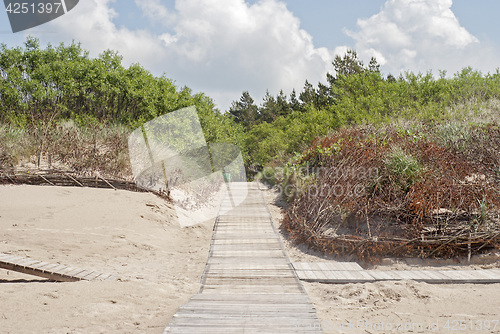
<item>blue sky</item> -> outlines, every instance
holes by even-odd
[[[124,64],[139,63],[156,75],[164,73],[180,86],[188,86],[196,92],[201,91],[212,97],[221,110],[226,110],[232,101],[239,99],[243,90],[248,90],[259,104],[267,89],[275,95],[282,89],[288,94],[292,89],[301,90],[306,79],[315,84],[320,81],[325,81],[326,73],[332,71],[331,63],[335,55],[341,55],[348,49],[355,49],[366,63],[373,55],[378,59],[384,74],[398,74],[406,71],[423,72],[443,70],[453,73],[468,65],[484,72],[494,72],[500,65],[500,21],[496,18],[500,12],[500,1],[496,0],[308,0],[80,0],[78,6],[64,16],[44,25],[12,35],[5,10],[0,11],[0,42],[13,46],[22,45],[27,35],[38,37],[43,44],[77,41],[94,56],[107,49],[117,50],[124,58]]]

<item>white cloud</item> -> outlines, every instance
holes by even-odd
[[[300,91],[306,79],[313,84],[325,80],[326,73],[333,70],[331,63],[335,55],[343,55],[348,48],[356,49],[363,59],[367,60],[374,55],[381,64],[384,72],[398,74],[407,70],[423,71],[443,69],[453,73],[468,65],[486,71],[494,71],[498,65],[497,47],[489,47],[486,42],[481,43],[461,25],[451,10],[452,0],[387,0],[380,12],[367,19],[359,19],[357,31],[344,31],[356,42],[352,47],[340,46],[333,50],[315,47],[312,36],[301,28],[299,19],[290,12],[281,0],[260,0],[251,4],[243,0],[175,0],[175,8],[167,9],[167,0],[135,0],[135,4],[145,17],[161,24],[149,29],[132,29],[114,24],[114,20],[118,14],[113,8],[119,8],[120,2],[115,0],[86,0],[80,2],[77,8],[66,15],[48,24],[59,33],[44,36],[46,41],[55,42],[77,40],[94,56],[107,49],[116,50],[123,55],[125,65],[138,62],[157,75],[165,74],[176,81],[178,85],[186,85],[197,91],[202,91],[213,97],[223,111],[234,100],[238,100],[243,90],[248,90],[258,103],[268,88],[273,95],[281,89],[288,93],[294,88]]]
[[[118,14],[112,8],[120,3],[113,0],[86,0],[79,3],[78,9],[53,22],[65,38],[78,40],[95,55],[106,49],[114,49],[123,54],[126,65],[137,61],[156,74],[165,73],[179,84],[188,86],[214,97],[222,109],[227,108],[232,100],[238,100],[243,90],[248,90],[259,103],[267,88],[275,95],[281,89],[288,93],[294,88],[301,90],[306,79],[313,83],[325,80],[326,73],[331,70],[335,51],[324,48],[315,48],[310,34],[300,28],[300,21],[287,9],[285,4],[278,0],[261,0],[253,4],[240,0],[175,0],[175,10],[168,10],[161,0],[135,1],[145,17],[165,22],[163,31],[154,33],[146,30],[130,30],[125,27],[117,28],[112,19]]]
[[[155,21],[158,21],[164,25],[168,26],[172,25],[175,21],[176,17],[175,13],[170,12],[161,2],[160,0],[146,0],[148,1],[140,0],[135,0],[136,6],[140,8],[144,16]]]
[[[436,71],[442,69],[455,72],[466,66],[470,66],[486,71],[491,71],[495,69],[494,50],[482,43],[462,26],[452,11],[452,0],[387,0],[380,12],[367,19],[359,19],[357,23],[359,30],[344,32],[355,40],[354,49],[365,59],[375,56],[385,71],[398,74],[407,70],[426,72],[430,70]]]
[[[152,33],[145,30],[130,30],[125,27],[118,28],[112,21],[118,14],[111,6],[116,0],[88,0],[79,2],[77,9],[72,11],[60,18],[51,22],[52,26],[57,32],[58,39],[67,40],[74,40],[82,43],[83,47],[91,52],[91,56],[95,56],[105,50],[109,49],[118,51],[124,58],[124,62],[128,64],[138,62],[147,64],[155,61],[164,51],[157,39]],[[47,36],[53,40],[55,36]]]
[[[274,0],[264,0],[251,5],[242,0],[223,0],[211,1],[184,0],[175,2],[178,13],[178,20],[174,35],[167,35],[169,52],[173,58],[184,58],[190,61],[187,65],[197,69],[193,74],[217,82],[217,86],[238,87],[239,91],[246,89],[257,91],[261,96],[267,88],[276,91],[280,89],[289,90],[302,87],[307,78],[313,81],[323,80],[333,60],[333,52],[324,48],[315,48],[310,35],[300,28],[300,22],[286,7],[282,2]],[[175,37],[175,43],[171,42]]]

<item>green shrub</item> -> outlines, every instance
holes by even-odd
[[[384,161],[385,166],[390,175],[395,177],[391,180],[399,185],[403,191],[408,190],[420,177],[424,167],[412,155],[407,153],[399,146],[393,146],[389,152]]]

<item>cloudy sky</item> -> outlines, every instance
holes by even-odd
[[[452,74],[464,67],[471,66],[484,72],[495,72],[500,65],[500,21],[497,17],[500,12],[500,1],[495,0],[247,0],[80,0],[79,4],[64,16],[46,24],[26,31],[12,34],[5,10],[0,12],[0,42],[11,47],[21,45],[28,34],[39,38],[43,44],[77,41],[95,57],[106,49],[117,50],[124,58],[124,64],[138,63],[157,75],[165,74],[180,86],[188,86],[196,92],[201,91],[212,97],[222,112],[247,89],[259,104],[267,89],[275,96],[281,88],[287,95],[294,88],[300,92],[306,79],[314,84],[325,81],[326,73],[332,71],[331,63],[335,55],[342,54],[348,49],[355,49],[366,63],[374,55],[382,66],[383,73],[397,75],[405,71],[423,72],[445,70]]]

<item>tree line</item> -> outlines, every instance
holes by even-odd
[[[326,84],[320,83],[315,87],[306,80],[303,90],[298,94],[294,90],[288,97],[281,90],[277,96],[273,96],[268,92],[259,106],[246,90],[239,100],[232,103],[229,113],[236,123],[246,127],[246,144],[251,156],[251,161],[262,166],[275,160],[282,161],[308,146],[314,139],[338,128],[355,124],[372,124],[391,123],[403,119],[431,121],[464,117],[472,112],[478,112],[482,104],[493,99],[500,99],[500,72],[485,74],[468,67],[450,77],[442,70],[436,78],[430,71],[426,74],[407,72],[396,77],[391,74],[384,76],[375,57],[366,65],[361,61],[355,51],[350,50],[343,56],[337,56],[333,61],[334,73],[327,74]]]
[[[456,117],[492,99],[500,99],[500,72],[485,75],[468,67],[450,77],[441,71],[437,78],[430,73],[424,74],[404,73],[397,77],[390,75],[384,76],[375,58],[365,65],[354,51],[349,51],[343,56],[337,56],[333,61],[334,73],[327,74],[326,83],[319,83],[315,86],[306,81],[302,92],[293,91],[287,96],[282,90],[275,96],[268,92],[259,106],[247,91],[243,92],[241,98],[233,103],[227,112],[221,114],[211,98],[202,93],[194,93],[187,87],[178,87],[166,75],[155,76],[138,64],[133,64],[127,68],[122,65],[122,57],[116,52],[108,50],[94,58],[76,42],[41,48],[38,39],[28,37],[23,47],[8,48],[4,43],[0,47],[0,122],[26,127],[53,122],[62,119],[72,119],[78,123],[99,122],[112,122],[128,126],[131,130],[147,121],[169,112],[191,105],[196,105],[207,141],[232,143],[241,147],[246,164],[262,167],[270,163],[282,161],[307,147],[314,139],[338,128],[354,124],[394,122],[399,119],[433,120]]]
[[[110,122],[124,125],[132,129],[163,114],[188,106],[196,105],[207,140],[213,142],[227,142],[242,146],[244,145],[239,135],[244,130],[238,130],[241,126],[233,122],[231,118],[223,115],[216,109],[213,100],[201,92],[194,94],[188,87],[178,88],[173,81],[165,76],[155,76],[138,64],[133,64],[127,68],[122,65],[122,57],[116,52],[108,50],[94,58],[90,57],[88,51],[84,50],[79,43],[63,44],[41,48],[38,39],[29,36],[22,47],[8,48],[4,43],[0,47],[0,122],[14,124],[23,127],[45,125],[58,120],[71,119],[82,125],[94,122]]]

